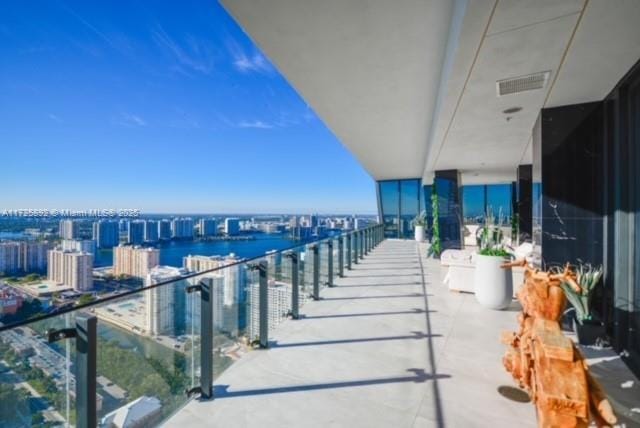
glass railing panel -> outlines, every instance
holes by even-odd
[[[255,267],[261,262],[267,259],[257,259],[246,265],[244,269],[246,277],[246,301],[247,309],[246,330],[249,343],[257,344],[260,337],[260,271]]]
[[[102,404],[97,412],[100,426],[109,426],[136,408],[144,409],[144,426],[152,426],[167,418],[183,406],[188,399],[185,391],[199,384],[200,368],[200,297],[198,292],[187,294],[186,289],[189,285],[196,284],[200,278],[179,280],[96,306],[91,310],[98,318],[97,356],[97,394],[102,397]]]
[[[333,272],[334,277],[333,279],[335,284],[335,280],[338,276],[340,264],[339,251],[339,247],[341,239],[340,237],[335,237],[337,238],[333,238]]]
[[[292,286],[290,278],[291,263],[289,258],[280,255],[280,257],[273,257],[267,260],[269,265],[267,282],[268,288],[268,317],[269,333],[273,332],[281,323],[288,319],[292,308]],[[289,269],[288,280],[285,280],[285,267]]]
[[[213,368],[214,380],[236,361],[248,352],[250,344],[248,333],[249,325],[251,321],[252,309],[248,302],[250,286],[249,278],[252,271],[247,264],[236,264],[203,276],[213,278],[212,296],[213,304],[213,347],[214,351]]]
[[[294,250],[297,255],[298,286],[299,290],[299,308],[301,308],[309,301],[311,297],[311,293],[309,285],[312,286],[312,279],[305,277],[305,266],[307,254],[305,251],[305,247],[299,247]]]
[[[283,254],[280,261],[281,269],[281,273],[280,280],[285,283],[290,284],[292,283],[292,266],[293,264],[292,259],[285,254]],[[292,253],[294,252],[296,251],[292,251]]]
[[[313,245],[309,244],[304,247],[304,250],[301,254],[301,260],[302,262],[300,268],[302,272],[303,281],[301,283],[301,294],[303,294],[309,298],[313,296],[314,260],[314,253],[312,249]]]
[[[62,426],[75,424],[75,368],[72,363],[75,353],[73,340],[63,340],[48,344],[46,332],[50,329],[72,328],[75,323],[74,314],[64,314],[52,318],[9,330],[0,333],[0,426],[5,427],[44,426]],[[102,405],[101,397],[98,397],[98,408]]]
[[[283,257],[282,253],[274,250],[266,253],[265,259],[268,264],[268,271],[270,279],[276,281],[281,281],[283,273],[283,266],[282,261]]]
[[[97,339],[97,400],[98,422],[107,426],[112,419],[138,405],[144,407],[148,413],[145,427],[158,424],[180,409],[189,400],[184,391],[200,385],[201,367],[201,338],[208,330],[213,337],[213,377],[218,376],[251,348],[260,339],[260,270],[254,267],[262,261],[268,263],[261,279],[267,284],[269,332],[273,331],[288,317],[291,307],[293,262],[281,253],[271,253],[262,258],[224,267],[183,279],[184,269],[160,267],[153,271],[154,279],[147,279],[146,287],[159,282],[167,283],[101,302],[95,302],[87,307],[4,331],[0,337],[0,426],[61,425],[75,425],[76,375],[74,338],[48,344],[46,334],[49,329],[74,328],[78,316],[95,316],[98,320]],[[328,282],[329,249],[326,240],[296,247],[300,296],[299,308],[313,296],[315,254],[317,254],[317,270],[321,287]],[[187,294],[187,289],[200,285],[205,280],[211,289],[212,325],[202,327],[202,294],[197,290]],[[332,237],[333,247],[332,255],[334,280],[338,271],[338,237]],[[133,292],[125,286],[120,292]],[[345,247],[344,261],[348,255]],[[353,253],[356,249],[352,238]]]
[[[320,258],[320,264],[319,268],[320,276],[320,287],[321,289],[327,286],[329,281],[329,257],[328,240],[323,240],[317,244],[319,248]]]

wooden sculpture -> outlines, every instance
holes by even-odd
[[[579,350],[571,340],[563,335],[560,325],[560,319],[566,306],[566,298],[560,284],[564,281],[577,290],[581,287],[576,282],[576,275],[568,266],[560,273],[545,272],[534,269],[521,260],[503,265],[504,269],[516,266],[525,266],[524,283],[517,296],[524,310],[518,316],[519,332],[503,332],[502,341],[509,346],[503,359],[504,365],[520,386],[528,392],[537,410],[539,427],[587,427],[592,419],[598,427],[610,426],[617,422],[612,408],[600,386],[590,374],[585,360]]]

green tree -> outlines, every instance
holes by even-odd
[[[37,413],[32,414],[31,421],[31,425],[34,426],[39,426],[44,423],[44,418],[41,412],[37,412]]]
[[[22,282],[28,283],[37,281],[41,279],[41,276],[38,274],[32,273],[27,275],[23,278]]]
[[[78,299],[77,304],[80,305],[84,305],[92,302],[96,299],[90,294],[84,294]]]

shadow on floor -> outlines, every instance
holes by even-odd
[[[418,272],[419,273],[409,274],[402,274],[380,275],[356,275],[350,274],[355,271],[351,270],[346,276],[346,278],[385,278],[406,277],[412,277],[420,276],[422,275]]]
[[[404,298],[421,297],[424,295],[421,293],[410,293],[412,294],[394,295],[367,296],[342,297],[322,298],[318,300],[327,301],[352,300],[373,299],[377,299],[400,298]]]
[[[358,265],[361,269],[354,269],[357,271],[369,271],[382,270],[386,271],[398,269],[397,270],[403,269],[401,270],[420,270],[420,265],[402,266],[385,267],[379,268],[370,268],[363,265],[367,265],[365,263],[361,263]]]
[[[383,341],[404,340],[420,339],[436,337],[442,337],[438,334],[428,335],[422,332],[416,332],[414,331],[412,335],[393,336],[371,337],[367,338],[347,339],[330,340],[310,342],[284,343],[280,343],[276,341],[270,342],[269,344],[271,348],[286,348],[293,347],[312,346],[331,345],[352,343],[375,342]]]
[[[328,319],[335,318],[364,317],[371,316],[401,315],[406,314],[421,314],[426,312],[423,309],[415,308],[413,310],[405,311],[381,312],[362,313],[344,314],[329,315],[307,316],[302,315],[298,320]],[[435,310],[430,312],[436,312]]]
[[[423,383],[429,380],[450,378],[450,375],[440,374],[435,377],[425,373],[423,369],[408,369],[413,375],[384,378],[357,380],[316,384],[300,385],[235,391],[229,391],[229,385],[214,385],[214,397],[217,399],[249,396],[308,391],[353,387],[409,382],[419,383]]]
[[[414,282],[403,283],[389,284],[362,284],[340,285],[336,285],[337,288],[348,288],[371,287],[373,288],[378,287],[403,287],[421,285],[423,282],[418,281]]]
[[[444,427],[445,425],[443,406],[439,385],[434,347],[430,315],[429,302],[427,291],[427,283],[424,281],[425,275],[423,263],[421,256],[417,255],[417,258],[420,266],[421,274],[422,286],[424,297],[425,319],[426,324],[428,352],[429,360],[430,372],[429,374],[434,380],[431,385],[432,389],[432,398],[436,414],[437,427]]]

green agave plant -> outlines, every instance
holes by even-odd
[[[487,256],[505,257],[505,258],[510,256],[509,252],[505,249],[503,242],[503,234],[501,228],[503,221],[502,211],[500,208],[497,222],[491,207],[489,207],[485,215],[484,225],[482,226],[478,244],[479,246],[479,254]]]
[[[603,266],[595,267],[589,264],[580,264],[576,269],[576,281],[579,285],[581,289],[578,293],[568,284],[562,281],[561,286],[567,298],[574,308],[576,312],[576,319],[581,326],[584,321],[592,319],[590,304],[591,304],[592,293],[598,284],[603,274]]]
[[[427,224],[427,215],[426,210],[424,210],[417,214],[411,222],[411,226],[413,227],[418,226],[426,226]]]

